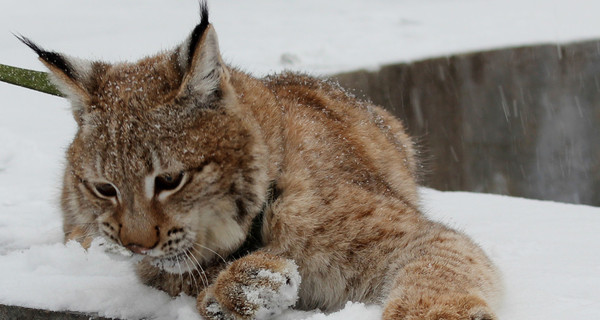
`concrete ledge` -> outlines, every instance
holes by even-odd
[[[63,312],[50,311],[44,310],[13,306],[4,305],[0,304],[0,319],[5,320],[22,320],[26,319],[31,320],[93,320],[109,320],[111,319],[77,312],[71,312],[67,311]]]
[[[405,121],[412,136],[416,137],[421,147],[421,157],[424,161],[424,184],[442,190],[458,190],[493,193],[600,206],[600,41],[590,41],[565,45],[544,45],[504,49],[432,59],[406,64],[387,65],[375,72],[357,71],[334,76],[342,85],[386,108]]]

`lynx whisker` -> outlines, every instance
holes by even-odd
[[[210,284],[205,271],[202,266],[200,262],[199,262],[191,251],[188,250],[190,249],[194,249],[194,247],[192,246],[186,250],[186,256],[188,252],[190,256],[195,262],[194,266],[195,266],[196,271],[198,271],[200,277],[203,277],[203,284],[205,281],[205,288]],[[199,253],[200,255],[202,254],[200,253]],[[199,268],[200,270],[197,269]]]
[[[176,258],[177,265],[179,270],[179,274],[180,282],[183,283],[183,279],[181,265],[179,259],[179,257],[178,256],[174,257]]]
[[[188,251],[186,250],[183,252],[192,265],[191,271],[188,273],[190,273],[190,277],[194,280],[197,292],[198,291],[198,285],[194,276],[194,271],[198,271],[201,280],[203,284],[204,288],[208,287],[208,279],[206,279],[206,283],[204,278],[202,277],[203,271],[201,273],[198,269],[199,266],[202,270],[202,268],[199,263],[194,263],[191,259],[192,257],[195,261],[195,259],[191,253],[190,252],[188,256]]]
[[[199,275],[205,279],[206,285],[205,287],[207,287],[210,285],[210,281],[209,280],[206,272],[203,268],[200,262],[192,255],[197,264],[195,265],[200,269],[199,271]]]
[[[196,243],[195,242],[194,246],[197,245],[213,253],[217,256],[226,264],[227,262],[220,254],[213,250],[203,245]],[[203,256],[201,251],[194,247],[191,247],[202,256]]]
[[[185,256],[184,258],[182,255],[182,260],[185,264],[187,272],[186,270],[186,272],[192,280],[192,282],[184,283],[183,281],[181,284],[182,287],[189,283],[191,285],[193,284],[197,292],[198,290],[198,284],[194,276],[194,266],[190,267],[189,262],[188,264],[189,256],[188,258],[184,251],[183,253]]]

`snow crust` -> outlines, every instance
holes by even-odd
[[[262,0],[252,1],[215,0],[210,2],[211,20],[215,25],[225,59],[258,75],[287,68],[319,74],[362,68],[374,68],[381,64],[504,46],[539,43],[560,43],[600,37],[600,1],[578,0],[402,0],[313,0],[291,1]],[[0,280],[0,303],[49,309],[91,312],[110,317],[165,319],[198,319],[194,298],[184,296],[172,299],[163,293],[139,284],[130,262],[105,253],[102,244],[96,241],[87,252],[76,243],[62,244],[62,228],[58,200],[64,151],[76,128],[66,100],[0,83]],[[504,276],[507,293],[499,315],[501,319],[600,319],[600,208],[480,194],[435,191],[422,189],[423,205],[427,214],[471,235],[499,265]],[[44,70],[33,53],[13,37],[10,32],[26,35],[44,47],[84,58],[99,58],[111,61],[136,59],[163,49],[170,49],[184,39],[198,21],[196,1],[147,0],[143,2],[115,0],[91,1],[63,0],[2,0],[0,4],[0,63]],[[317,320],[380,319],[381,307],[350,302],[341,310],[334,313],[287,311],[278,316],[279,320],[306,319]]]

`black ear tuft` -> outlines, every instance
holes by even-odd
[[[59,54],[55,52],[46,51],[33,42],[29,39],[21,35],[15,35],[18,39],[37,53],[40,58],[49,64],[61,70],[64,74],[70,78],[75,80],[75,75],[72,68],[64,58]]]
[[[194,29],[192,33],[189,46],[188,59],[188,65],[191,65],[192,59],[194,55],[197,46],[204,33],[209,25],[209,18],[208,7],[206,2],[207,1],[203,0],[199,2],[200,8],[201,22]]]
[[[201,20],[201,24],[206,25],[206,27],[209,23],[209,17],[208,6],[206,0],[201,0],[199,4]]]

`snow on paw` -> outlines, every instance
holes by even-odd
[[[298,292],[301,279],[296,264],[292,261],[264,253],[255,253],[238,260],[233,263],[219,275],[215,283],[198,297],[198,309],[203,316],[209,319],[227,320],[232,319],[267,319],[294,305],[298,297]]]
[[[197,307],[203,319],[216,320],[235,320],[235,318],[228,312],[222,309],[219,303],[215,298],[212,292],[213,288],[212,286],[200,293],[197,299]]]
[[[298,292],[300,277],[297,271],[297,267],[291,261],[291,268],[292,272],[285,274],[274,272],[264,269],[260,270],[257,275],[257,283],[247,285],[242,287],[247,300],[258,307],[255,313],[255,319],[267,319],[294,305],[298,297]]]

